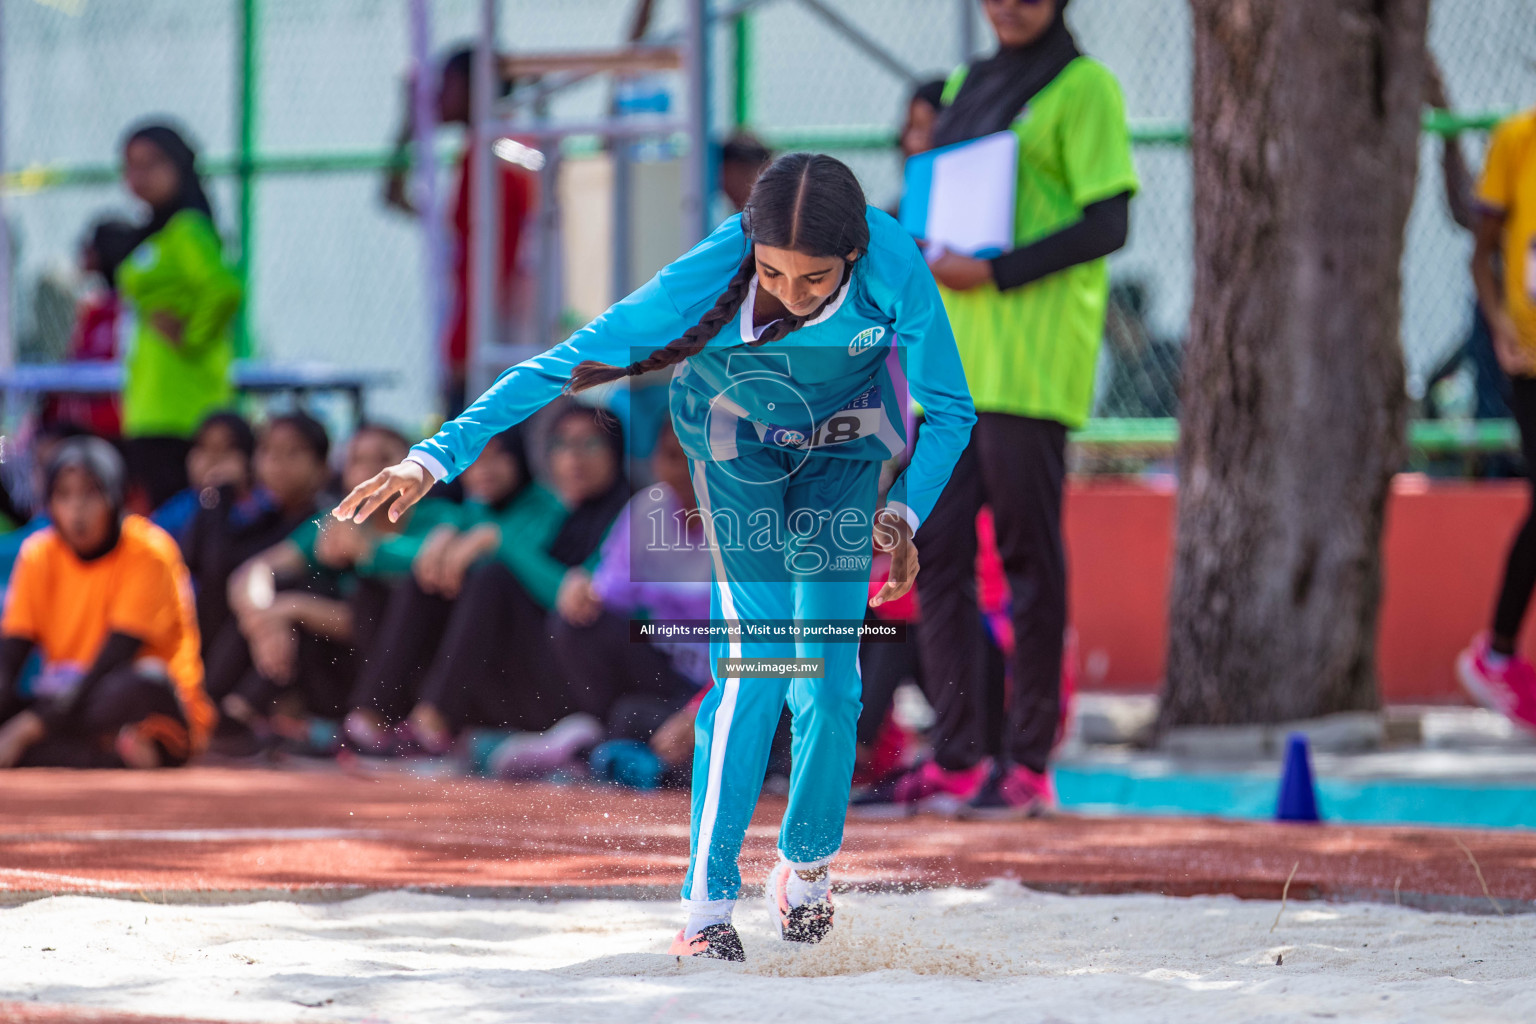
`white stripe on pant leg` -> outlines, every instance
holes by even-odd
[[[722,681],[723,691],[715,716],[712,730],[709,767],[694,860],[694,871],[690,896],[692,901],[709,902],[708,873],[713,829],[717,817],[725,752],[736,701],[740,677],[733,677]],[[695,489],[712,555],[723,615],[728,625],[738,620],[712,519],[712,510],[705,478],[705,461],[695,460],[698,482]],[[742,657],[739,635],[729,635],[728,641],[730,655],[734,660]]]

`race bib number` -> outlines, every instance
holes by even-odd
[[[809,434],[802,430],[757,424],[760,439],[769,444],[805,450],[850,443],[878,432],[882,414],[879,384],[873,384],[822,422]]]

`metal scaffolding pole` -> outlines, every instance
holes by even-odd
[[[610,261],[610,298],[616,302],[629,294],[632,273],[630,257],[633,239],[631,208],[634,187],[633,158],[634,143],[627,137],[612,138],[610,153],[612,168],[611,244]]]
[[[536,295],[535,337],[531,340],[534,351],[541,351],[556,342],[564,301],[560,206],[558,190],[561,160],[560,131],[549,124],[548,99],[540,99],[534,109],[539,122],[534,132],[543,148],[545,160],[540,172],[539,227],[538,263],[541,269]]]
[[[470,216],[469,237],[469,351],[465,369],[475,366],[477,359],[495,348],[499,340],[497,287],[501,224],[493,151],[496,92],[497,0],[482,0],[479,26],[472,63],[469,147]]]
[[[0,369],[8,369],[15,365],[15,347],[13,333],[11,243],[11,237],[4,204],[4,186],[0,183]],[[6,138],[4,120],[4,61],[0,58],[0,173],[5,166],[4,142]],[[0,0],[0,55],[4,54],[5,40],[4,25],[5,21],[4,0]]]
[[[427,269],[428,349],[436,366],[439,386],[446,395],[448,370],[442,348],[449,310],[447,292],[448,270],[444,213],[439,186],[435,144],[437,121],[436,97],[439,73],[432,55],[430,0],[408,0],[412,56],[412,133],[414,197],[418,207],[424,248],[424,261]]]
[[[684,39],[689,144],[684,166],[682,213],[683,224],[682,241],[684,248],[690,248],[708,234],[708,204],[712,174],[713,156],[709,130],[708,91],[709,78],[707,33],[708,15],[708,0],[686,0]]]

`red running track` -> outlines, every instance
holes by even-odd
[[[643,794],[610,788],[503,784],[479,780],[418,778],[404,773],[283,772],[240,768],[195,768],[153,773],[28,770],[4,773],[0,789],[0,903],[67,891],[216,900],[263,897],[334,898],[365,890],[409,887],[485,894],[675,896],[686,864],[687,795],[674,792]],[[1201,819],[1063,817],[1015,823],[961,823],[923,817],[896,821],[850,821],[836,875],[845,883],[870,886],[972,885],[997,877],[1058,891],[1231,894],[1247,898],[1278,898],[1294,865],[1291,899],[1378,899],[1441,909],[1492,911],[1467,851],[1480,867],[1489,891],[1508,910],[1536,910],[1536,834],[1526,832],[1231,822]],[[742,867],[749,884],[767,874],[783,800],[764,798],[747,840]]]

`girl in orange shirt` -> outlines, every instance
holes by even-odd
[[[45,495],[52,526],[29,538],[20,552],[0,626],[0,766],[41,765],[80,767],[148,767],[183,764],[206,744],[216,714],[203,691],[197,627],[189,577],[173,538],[143,517],[123,514],[125,468],[114,447],[99,438],[81,437],[64,442],[48,466]],[[41,652],[43,668],[23,695],[18,684],[21,669],[34,649]]]

